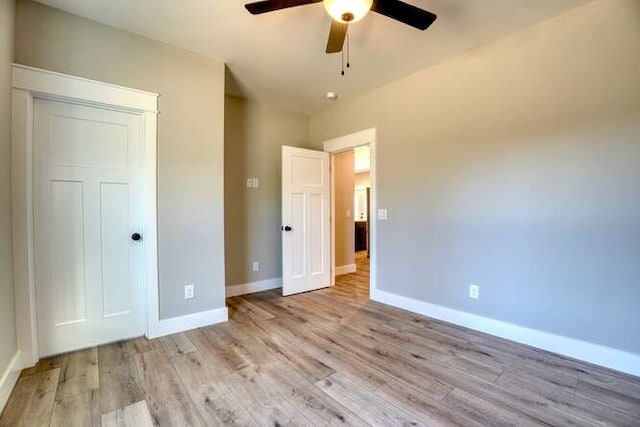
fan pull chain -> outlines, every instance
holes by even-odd
[[[350,40],[349,33],[347,33],[347,40],[346,38],[347,44],[347,68],[350,68]]]
[[[346,68],[350,68],[350,39],[349,34],[347,31],[346,38]],[[344,76],[345,74],[345,50],[343,45],[343,48],[340,53],[341,53],[341,75]]]

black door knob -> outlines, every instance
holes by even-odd
[[[137,233],[133,233],[131,236],[131,239],[135,241],[140,241],[142,238],[141,234]]]
[[[292,228],[290,226],[286,226],[282,229],[284,229],[284,231],[292,231]]]

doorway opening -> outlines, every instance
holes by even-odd
[[[370,192],[371,188],[370,173],[370,148],[368,144],[348,149],[332,155],[333,187],[334,259],[335,285],[353,293],[358,297],[369,298],[370,246]]]
[[[367,299],[374,298],[376,293],[377,233],[376,214],[377,210],[376,171],[376,128],[371,128],[323,142],[324,151],[331,154],[331,241],[332,285],[340,287],[345,292],[354,293]]]

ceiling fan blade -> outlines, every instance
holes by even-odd
[[[374,0],[371,10],[421,30],[425,30],[436,20],[437,16],[432,13],[409,4],[399,0]]]
[[[348,29],[348,24],[340,23],[333,20],[331,22],[331,26],[326,49],[326,53],[336,53],[342,51],[344,43]]]
[[[245,4],[245,8],[253,15],[284,9],[299,6],[321,2],[323,0],[264,0],[251,3]]]

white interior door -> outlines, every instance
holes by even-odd
[[[135,114],[62,102],[36,99],[34,109],[34,207],[36,295],[39,353],[42,357],[114,341],[144,335],[142,257],[142,239],[134,240],[142,229],[142,117]]]
[[[282,238],[283,254],[283,296],[322,288],[330,286],[330,169],[330,158],[328,153],[284,146],[282,150],[282,214],[283,234]]]

